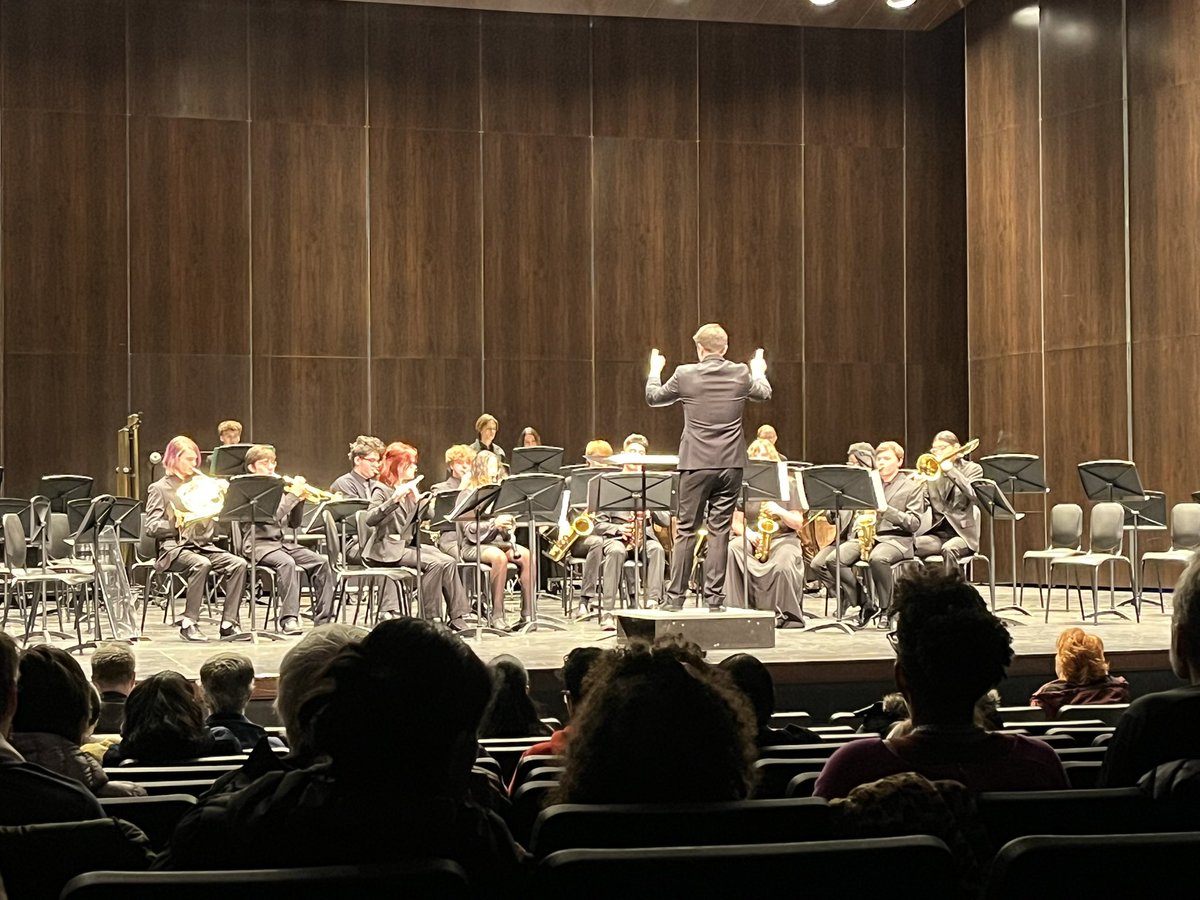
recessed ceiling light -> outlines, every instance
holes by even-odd
[[[888,6],[894,9],[901,10],[909,8],[915,4],[916,0],[886,0]]]
[[[836,0],[809,0],[810,3],[815,6],[827,6],[832,4]]]

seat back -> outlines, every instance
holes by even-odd
[[[1080,505],[1072,503],[1060,503],[1054,505],[1051,510],[1050,523],[1050,548],[1055,549],[1071,549],[1078,550],[1082,548],[1083,521],[1083,511]]]
[[[749,844],[788,840],[822,840],[830,835],[830,811],[826,801],[818,798],[755,800],[718,803],[672,804],[558,804],[543,810],[535,822],[529,848],[539,859],[559,850],[582,848],[655,847],[665,844],[708,847],[733,842]]]
[[[50,560],[67,558],[73,556],[73,550],[68,540],[71,536],[71,532],[67,514],[51,512],[49,516],[48,523],[48,554]]]
[[[517,764],[512,783],[512,788],[514,792],[530,775],[536,769],[546,767],[561,767],[563,763],[563,757],[557,755],[545,754],[540,754],[521,758]]]
[[[140,514],[139,542],[136,546],[136,554],[139,560],[144,561],[151,561],[155,559],[157,555],[157,541],[146,532],[146,516],[144,512]]]
[[[643,849],[581,849],[558,852],[540,861],[531,882],[529,896],[582,898],[615,895],[632,900],[669,897],[741,897],[767,884],[807,896],[847,896],[847,884],[858,885],[862,871],[884,873],[888,884],[919,890],[921,897],[951,897],[959,894],[955,861],[943,841],[926,836],[857,840],[712,846],[697,854],[695,847],[678,846]]]
[[[182,817],[197,805],[196,797],[186,794],[167,794],[160,796],[144,796],[99,798],[100,805],[106,814],[134,824],[146,834],[154,850],[161,850],[165,848],[176,826]]]
[[[1117,502],[1101,502],[1092,507],[1089,537],[1089,553],[1104,554],[1119,554],[1123,545],[1123,528],[1125,515],[1124,508]]]
[[[360,510],[354,514],[354,523],[359,553],[363,561],[364,565],[368,565],[367,556],[367,551],[369,550],[373,535],[373,531],[367,524],[367,518],[368,514],[366,510]]]
[[[25,532],[17,513],[5,513],[2,519],[2,527],[4,538],[4,554],[6,567],[11,570],[25,568],[27,553]]]
[[[759,799],[785,798],[787,786],[794,776],[808,772],[820,772],[828,760],[823,756],[811,758],[763,758],[756,761],[755,766],[758,782],[753,795]]]
[[[1172,550],[1200,550],[1200,503],[1180,503],[1173,506],[1171,516]]]
[[[1053,834],[1076,835],[1150,831],[1155,829],[1156,808],[1149,796],[1135,787],[1102,789],[984,792],[978,798],[979,815],[995,845],[999,847],[1016,838],[1033,834]]]

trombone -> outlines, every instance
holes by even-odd
[[[978,448],[980,442],[977,437],[959,446],[940,455],[936,455],[931,452],[924,453],[917,459],[915,467],[916,471],[911,477],[915,480],[927,482],[937,480],[941,475],[941,464],[968,455]]]

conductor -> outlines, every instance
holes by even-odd
[[[653,407],[667,406],[681,400],[684,407],[684,425],[679,451],[678,532],[672,557],[671,575],[662,608],[674,611],[682,609],[699,522],[706,521],[709,545],[702,593],[709,611],[723,612],[728,542],[732,516],[742,484],[742,471],[747,455],[741,420],[746,399],[765,401],[772,396],[762,349],[758,349],[749,365],[727,361],[728,335],[718,323],[702,325],[693,336],[699,363],[680,365],[665,384],[660,383],[666,360],[655,348],[651,354],[645,400]]]

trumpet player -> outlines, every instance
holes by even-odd
[[[187,436],[176,436],[167,444],[162,461],[166,475],[149,485],[145,511],[145,533],[156,541],[158,554],[155,565],[156,572],[180,572],[186,580],[186,597],[184,613],[176,623],[182,639],[193,642],[207,641],[197,625],[209,573],[217,573],[225,595],[220,632],[223,638],[238,633],[238,616],[246,577],[247,563],[238,556],[221,550],[215,543],[215,515],[184,524],[183,519],[188,510],[180,498],[180,490],[195,478],[207,478],[198,472],[200,454],[196,443]]]
[[[933,527],[927,532],[915,538],[915,554],[918,559],[940,554],[946,565],[957,567],[960,559],[977,551],[979,547],[980,529],[974,507],[976,499],[972,483],[982,477],[983,471],[980,465],[965,458],[958,438],[953,431],[943,430],[936,435],[929,450],[938,466],[939,474],[925,480],[925,489],[934,517]]]
[[[255,564],[274,571],[280,597],[279,630],[288,636],[301,633],[299,616],[301,573],[308,575],[313,602],[313,625],[327,624],[333,619],[333,580],[331,568],[325,556],[299,544],[284,540],[284,528],[290,524],[298,524],[308,484],[301,478],[295,478],[284,490],[272,522],[253,525],[253,539],[247,529],[242,540],[242,553],[248,557],[253,553]],[[249,474],[275,476],[277,463],[274,447],[259,444],[249,448],[245,458],[245,466]]]
[[[418,525],[414,512],[420,501],[416,478],[418,454],[416,448],[403,442],[392,442],[385,450],[378,483],[373,487],[366,523],[373,530],[362,557],[375,565],[420,568],[423,615],[430,620],[441,613],[441,600],[445,600],[448,626],[455,631],[465,630],[464,618],[469,606],[464,585],[457,576],[455,559],[433,547],[416,548]],[[398,595],[393,592],[384,592],[382,615],[393,619],[399,616]]]
[[[790,622],[802,623],[801,603],[804,583],[804,557],[798,533],[804,522],[804,513],[796,506],[771,501],[749,501],[746,511],[735,511],[731,526],[732,536],[728,546],[728,588],[731,606],[747,607],[744,585],[745,571],[747,564],[745,544],[750,545],[749,576],[751,604],[755,609],[775,611],[777,627],[784,627]],[[780,462],[781,458],[773,443],[761,438],[752,442],[748,450],[748,458]],[[776,530],[769,537],[768,553],[761,553],[764,538],[760,530],[767,520],[773,523]]]

